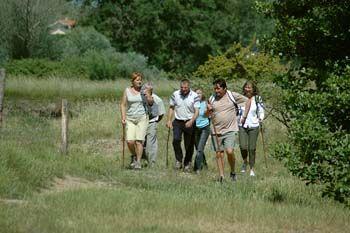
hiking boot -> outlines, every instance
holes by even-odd
[[[254,170],[250,170],[250,175],[251,177],[255,177],[255,173]]]
[[[237,178],[236,173],[232,172],[230,172],[230,177],[233,182],[236,182],[237,180]]]
[[[246,172],[247,164],[244,163],[242,164],[241,173],[245,173]]]
[[[176,169],[181,169],[182,167],[182,163],[178,161],[176,161],[175,168]]]

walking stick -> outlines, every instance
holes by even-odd
[[[264,137],[263,130],[263,125],[264,124],[260,123],[260,130],[262,142],[263,147],[263,151],[265,163],[265,167],[267,168],[267,161],[266,150]]]
[[[212,118],[212,124],[214,132],[217,145],[217,148],[214,149],[219,149],[220,147],[219,140],[217,132],[215,125],[214,119],[215,119],[213,115]]]
[[[168,168],[168,163],[169,163],[168,159],[169,147],[170,133],[170,126],[168,129],[167,139],[166,150],[166,168]]]
[[[124,164],[125,150],[125,124],[122,124],[122,168],[124,168]]]
[[[215,118],[213,113],[211,114],[212,124],[216,140],[217,146],[218,147],[214,149],[219,149],[219,141],[216,128],[215,125]],[[208,103],[211,104],[209,101],[208,99]]]

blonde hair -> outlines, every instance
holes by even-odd
[[[139,72],[133,72],[131,75],[131,82],[133,82],[136,78],[140,77],[142,81],[143,77],[143,75]]]

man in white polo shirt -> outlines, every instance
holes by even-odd
[[[175,91],[172,95],[170,99],[170,105],[168,115],[167,128],[173,128],[173,146],[175,154],[176,160],[175,168],[181,169],[183,165],[185,171],[191,171],[191,163],[194,150],[194,124],[196,119],[198,115],[198,110],[200,105],[200,101],[199,97],[196,92],[192,91],[190,88],[190,81],[187,79],[183,79],[180,83],[180,90]],[[181,147],[182,134],[184,135],[185,157],[183,161],[183,153]],[[172,119],[175,114],[175,120]]]

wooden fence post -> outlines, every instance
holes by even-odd
[[[68,107],[68,101],[65,99],[63,99],[62,102],[62,109],[61,107],[62,115],[62,136],[61,153],[64,154],[68,154],[68,114],[69,116]]]
[[[3,116],[3,104],[5,88],[5,69],[1,68],[0,71],[0,127],[2,126]]]

